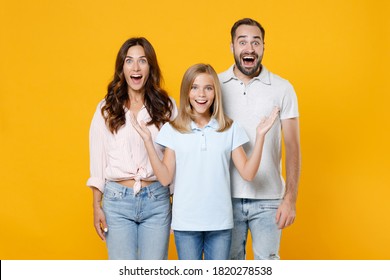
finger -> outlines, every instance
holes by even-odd
[[[277,107],[274,107],[274,108],[271,114],[272,117],[275,118],[277,117],[280,111],[281,110]]]
[[[287,220],[285,217],[281,216],[281,217],[278,224],[278,228],[281,229],[285,228],[287,225],[286,226]]]
[[[105,220],[104,219],[101,223],[102,228],[103,232],[107,233],[108,231],[108,226]]]
[[[132,112],[130,115],[130,120],[133,126],[135,126],[136,122],[137,123],[133,114]]]
[[[275,107],[271,113],[268,119],[269,119],[270,123],[273,124],[279,115],[279,109]]]
[[[278,225],[281,215],[281,211],[279,210],[278,209],[275,217],[275,221]]]
[[[295,218],[293,217],[291,218],[290,218],[286,226],[289,226],[293,224],[295,220]]]
[[[105,238],[105,237],[100,225],[95,225],[95,229],[97,233],[101,240],[102,239],[104,242]]]
[[[277,211],[276,218],[276,222],[278,226],[278,230],[279,229],[285,228],[284,227],[286,220],[284,216],[282,211],[279,208]]]
[[[130,119],[132,124],[135,128],[140,127],[139,124],[139,123],[134,114],[135,113],[131,113],[130,116],[131,116]]]
[[[291,219],[286,219],[286,221],[283,226],[283,228],[285,228],[289,226],[293,223],[293,220]]]
[[[146,123],[143,121],[140,122],[142,128],[147,129]]]
[[[142,130],[137,120],[136,119],[132,119],[131,122],[133,126],[138,132],[142,131]]]

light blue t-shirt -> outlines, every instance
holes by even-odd
[[[175,186],[173,200],[173,207],[172,228],[175,230],[190,231],[208,231],[229,229],[233,227],[233,218],[231,200],[230,177],[229,170],[232,151],[245,143],[249,140],[243,128],[234,122],[230,128],[223,132],[217,132],[218,127],[218,123],[215,119],[211,119],[209,123],[202,129],[198,128],[194,122],[191,123],[192,132],[188,133],[181,133],[175,130],[168,122],[162,127],[156,139],[157,143],[171,149],[175,152],[176,161]]]

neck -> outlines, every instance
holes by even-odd
[[[142,92],[129,92],[128,95],[129,95],[129,99],[130,103],[143,103],[144,99],[144,93]]]
[[[203,128],[204,127],[210,122],[211,116],[209,115],[207,116],[197,116],[194,120],[194,121],[199,128]]]
[[[240,71],[236,65],[234,65],[233,70],[234,75],[240,80],[246,84],[253,78],[258,76],[260,73],[262,69],[262,68],[261,64],[259,68],[254,74],[250,76],[246,75]]]

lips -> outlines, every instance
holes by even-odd
[[[242,58],[243,65],[246,66],[250,67],[254,65],[255,63],[255,61],[257,57],[254,55],[243,55]]]
[[[133,74],[135,75],[131,75],[130,78],[133,80],[138,81],[142,79],[142,75],[138,74]]]
[[[140,85],[142,82],[143,75],[139,74],[132,74],[134,75],[130,75],[130,78],[133,84],[136,85]]]
[[[202,105],[206,104],[207,102],[207,100],[195,100],[196,103]]]

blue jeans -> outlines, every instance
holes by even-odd
[[[229,258],[229,254],[231,241],[231,229],[226,230],[208,231],[181,231],[175,230],[174,232],[175,242],[177,250],[179,260],[202,260],[202,254],[204,254],[204,260],[225,260]]]
[[[277,210],[282,200],[278,199],[265,200],[255,199],[250,199],[232,198],[233,205],[234,225],[230,255],[230,259],[237,260],[244,260],[246,256],[246,244],[249,229],[252,237],[252,246],[254,254],[254,258],[258,260],[265,260],[280,259],[279,252],[280,241],[281,235],[281,231],[278,227],[275,220]]]
[[[126,187],[114,182],[106,182],[103,198],[103,210],[105,214],[108,227],[108,231],[106,234],[106,243],[108,250],[109,259],[130,260],[140,259],[141,260],[160,260],[167,259],[171,219],[171,206],[169,189],[163,186],[158,182],[153,183],[143,188],[135,197],[132,188]]]

